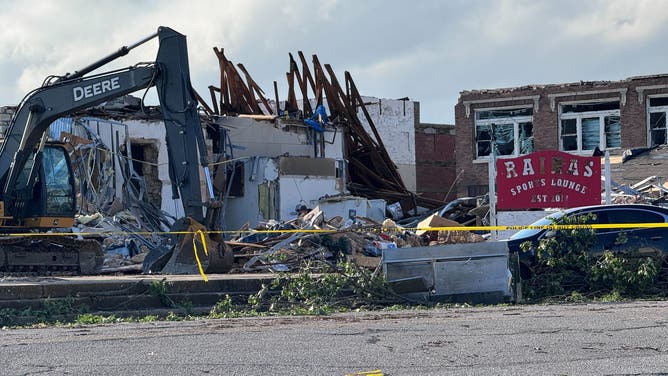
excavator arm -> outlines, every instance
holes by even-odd
[[[181,199],[186,217],[178,222],[179,228],[192,225],[200,229],[218,229],[220,224],[215,216],[205,214],[204,208],[213,208],[212,212],[219,212],[219,206],[215,198],[207,163],[207,153],[197,107],[197,101],[191,86],[185,36],[167,27],[160,27],[156,33],[131,46],[125,46],[116,52],[72,74],[66,74],[29,93],[19,106],[12,120],[5,139],[0,149],[0,201],[4,210],[2,218],[11,218],[14,224],[20,222],[26,214],[26,208],[43,205],[44,195],[36,195],[33,188],[40,176],[44,176],[43,162],[52,158],[50,153],[45,153],[46,131],[51,123],[57,119],[136,91],[155,86],[160,104],[166,132],[170,179],[172,183],[173,198]],[[155,62],[138,64],[129,68],[93,75],[89,73],[126,54],[132,49],[155,37],[159,38],[159,48]],[[204,169],[209,195],[207,202],[203,202],[200,184],[200,166]]]
[[[0,175],[3,179],[2,199],[6,209],[11,215],[13,208],[19,207],[20,195],[28,187],[16,187],[17,179],[30,155],[38,148],[33,169],[37,170],[39,166],[43,134],[54,120],[72,113],[151,86],[156,87],[164,118],[169,157],[170,177],[173,183],[173,197],[182,199],[186,215],[202,222],[204,218],[199,182],[199,165],[204,166],[209,181],[206,163],[206,151],[197,110],[197,102],[191,88],[185,36],[165,27],[160,27],[155,35],[159,38],[160,45],[155,63],[137,65],[126,69],[88,77],[82,76],[132,49],[125,46],[116,53],[71,75],[66,75],[54,83],[35,90],[21,103],[13,119],[4,142],[0,150]],[[30,186],[37,174],[33,172],[23,185]],[[142,43],[152,38],[146,38]]]

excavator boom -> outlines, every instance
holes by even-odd
[[[23,229],[71,226],[72,221],[65,218],[74,216],[73,182],[67,156],[58,157],[57,147],[49,145],[45,133],[51,123],[57,119],[136,91],[152,87],[156,88],[164,121],[173,198],[181,200],[187,219],[199,224],[209,219],[208,223],[203,223],[203,228],[212,229],[220,228],[219,218],[205,215],[205,207],[218,207],[210,203],[215,200],[207,165],[208,159],[195,96],[190,82],[186,37],[167,27],[160,27],[156,33],[130,46],[124,46],[116,52],[74,73],[61,76],[28,94],[17,108],[0,151],[0,228]],[[87,75],[156,36],[159,40],[159,48],[155,62],[138,64],[128,68],[92,75]],[[0,241],[0,268],[10,266],[14,253]],[[55,164],[60,166],[58,171],[68,171],[59,181],[48,184],[53,180],[44,171]],[[206,175],[210,196],[203,203],[200,184],[200,166]],[[65,202],[68,195],[72,197],[71,204],[54,205],[53,202]],[[53,207],[61,209],[55,214]]]

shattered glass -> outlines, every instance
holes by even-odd
[[[533,140],[533,125],[531,117],[533,114],[533,107],[526,108],[500,109],[493,109],[481,111],[476,111],[476,122],[475,127],[476,147],[477,157],[485,157],[490,155],[492,151],[492,144],[494,146],[495,155],[504,156],[529,153],[533,151],[534,147]]]
[[[599,111],[620,110],[620,105],[619,101],[613,101],[611,102],[599,102],[587,103],[567,104],[562,106],[562,113],[579,113]]]
[[[605,143],[606,148],[621,147],[621,129],[620,116],[606,116],[604,119],[605,126],[606,145]]]
[[[476,126],[477,154],[478,157],[487,156],[491,154],[491,131],[490,126],[486,125],[480,125]]]
[[[70,181],[70,169],[66,158],[64,149],[58,148],[44,148],[42,154],[43,156],[42,163],[44,170],[45,183],[47,188],[46,193],[47,198],[46,203],[46,214],[56,216],[69,214],[74,208],[74,188]]]
[[[519,128],[520,150],[520,154],[525,154],[532,153],[534,150],[533,126],[532,122],[527,122],[523,123],[520,123]]]
[[[515,149],[514,130],[514,124],[497,124],[494,128],[495,145],[495,149],[496,155],[512,155]]]
[[[650,114],[650,122],[651,142],[651,146],[653,146],[667,143],[666,136],[666,112],[654,112]]]
[[[510,109],[504,109],[480,111],[476,111],[476,120],[500,119],[505,118],[509,118],[523,116],[533,116],[533,108],[529,107],[528,108]]]
[[[650,107],[664,106],[668,106],[668,97],[651,97],[653,98],[649,98],[649,103]]]

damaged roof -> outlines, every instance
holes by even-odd
[[[588,81],[582,81],[566,83],[550,84],[532,84],[514,87],[489,89],[467,90],[460,91],[460,96],[476,94],[501,94],[517,92],[547,90],[552,89],[575,88],[588,87],[586,88],[599,87],[604,87],[612,85],[628,83],[636,81],[668,78],[668,73],[664,74],[660,74],[640,76],[634,76],[615,81],[610,80]]]

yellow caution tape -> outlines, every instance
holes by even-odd
[[[204,272],[201,262],[198,256],[196,241],[196,236],[199,235],[203,246],[204,252],[204,254],[208,256],[208,251],[205,238],[204,232],[200,230],[197,230],[193,237],[193,249],[196,260],[200,274],[206,283],[207,281],[208,283],[208,278]]]
[[[384,375],[381,370],[374,370],[372,371],[362,371],[355,373],[351,374],[347,374],[344,376],[384,376]]]
[[[328,233],[351,232],[376,232],[431,231],[498,231],[532,229],[549,229],[553,230],[576,229],[582,228],[587,229],[621,229],[644,228],[668,228],[668,223],[623,223],[621,224],[594,224],[546,225],[542,226],[522,225],[474,226],[427,227],[422,228],[394,227],[387,228],[379,227],[356,228],[340,229],[293,229],[271,230],[224,230],[206,231],[198,230],[197,232],[187,231],[170,231],[156,232],[140,231],[136,232],[126,231],[92,232],[60,232],[56,233],[44,232],[9,233],[5,234],[0,234],[0,236],[27,237],[70,236],[76,235],[85,236],[100,236],[127,235],[131,234],[138,235],[193,235],[198,233],[207,234],[269,233]]]

